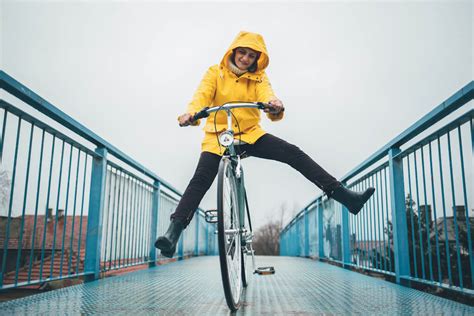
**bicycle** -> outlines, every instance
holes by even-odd
[[[255,273],[262,275],[275,273],[275,268],[268,267],[255,268],[255,257],[252,245],[253,234],[247,197],[245,189],[243,169],[241,164],[242,154],[237,152],[235,147],[243,142],[235,139],[232,127],[232,117],[236,118],[231,110],[238,108],[256,108],[262,110],[271,108],[268,104],[260,102],[233,102],[211,108],[207,107],[194,115],[190,121],[194,121],[207,117],[214,112],[216,116],[218,111],[226,111],[228,128],[217,136],[219,142],[226,150],[220,162],[218,171],[217,210],[206,211],[206,221],[210,223],[217,223],[218,244],[221,273],[225,297],[228,307],[233,311],[238,310],[241,304],[241,297],[243,289],[249,285],[249,278],[246,255],[252,255],[252,266]]]

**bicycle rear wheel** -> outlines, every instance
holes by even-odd
[[[218,214],[218,244],[222,279],[225,297],[227,304],[232,311],[236,311],[240,307],[241,301],[240,301],[243,288],[242,279],[242,267],[243,263],[241,243],[239,207],[239,202],[237,192],[237,183],[231,163],[230,159],[225,157],[220,161],[218,176],[218,194],[217,198]]]

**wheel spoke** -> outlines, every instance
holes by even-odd
[[[234,237],[229,245],[228,250],[226,253],[227,257],[228,256],[231,249],[232,249],[232,245],[236,244],[235,243],[235,239]]]

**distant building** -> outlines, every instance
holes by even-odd
[[[8,243],[6,246],[6,230],[8,222],[8,217],[4,216],[0,216],[0,257],[3,258],[5,246],[7,250],[5,275],[4,284],[13,283],[12,276],[15,272],[17,265],[17,260],[19,260],[19,270],[25,274],[23,270],[29,268],[30,258],[32,261],[32,268],[33,274],[38,274],[40,267],[40,260],[43,255],[43,275],[49,273],[51,266],[51,262],[54,242],[54,252],[55,256],[53,266],[53,275],[57,275],[57,271],[60,266],[64,266],[64,272],[66,274],[72,260],[76,264],[77,258],[81,258],[79,264],[82,265],[85,253],[88,216],[82,216],[82,228],[80,222],[81,216],[64,216],[64,212],[58,212],[58,218],[56,224],[56,233],[54,233],[55,220],[50,209],[47,214],[47,218],[43,215],[36,215],[36,228],[35,225],[35,215],[24,215],[23,233],[21,235],[22,216],[10,218]],[[39,278],[39,275],[32,275],[32,279]],[[61,262],[61,252],[64,247],[63,257]],[[79,248],[79,237],[80,239],[80,251]]]
[[[446,236],[449,244],[456,244],[456,227],[457,229],[457,234],[461,249],[461,252],[467,253],[468,249],[467,242],[468,222],[466,216],[465,208],[462,204],[462,206],[456,206],[455,210],[456,218],[456,222],[454,216],[449,216],[436,219],[435,226],[437,230],[433,229],[430,232],[430,239],[435,240],[437,232],[438,242],[442,244],[446,243]],[[474,218],[469,218],[469,227],[471,238],[471,244],[474,239]]]

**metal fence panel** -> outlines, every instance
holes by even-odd
[[[169,223],[169,218],[182,194],[155,174],[45,100],[4,72],[0,70],[0,85],[11,103],[0,99],[0,290],[27,285],[35,285],[54,280],[83,276],[92,279],[98,278],[101,273],[134,265],[154,263],[156,254],[153,244],[154,239],[165,231]],[[217,253],[214,234],[209,224],[202,220],[194,226],[195,219],[185,232],[180,255],[207,254]],[[103,175],[94,169],[97,162],[103,162]],[[15,102],[26,104],[26,110],[20,110]],[[159,199],[153,198],[159,185]],[[29,106],[39,111],[30,111]],[[153,210],[158,210],[158,214],[153,214]]]
[[[319,247],[319,257],[364,269],[396,276],[397,282],[413,280],[465,292],[474,290],[474,259],[473,249],[474,227],[474,111],[471,106],[474,93],[474,82],[471,82],[390,142],[341,179],[350,189],[361,191],[374,186],[376,191],[357,216],[351,214],[343,216],[340,204],[330,200],[324,200],[321,194],[305,208],[306,216],[297,216],[283,230],[280,237],[282,255],[304,256],[305,252],[300,248],[306,246],[306,253],[313,257]],[[343,256],[345,249],[349,249],[348,256]],[[460,114],[446,118],[455,111]]]

